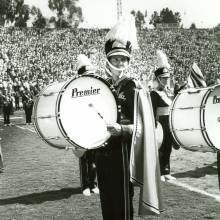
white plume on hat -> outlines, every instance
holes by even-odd
[[[161,50],[157,50],[156,52],[157,58],[157,62],[158,68],[165,68],[169,69],[170,67],[170,63],[169,65],[168,59],[165,53]]]
[[[121,17],[119,21],[115,24],[107,34],[106,37],[106,41],[111,40],[117,40],[117,42],[119,42],[124,45],[126,45],[127,41],[130,41],[132,46],[132,49],[138,49],[137,35],[136,34],[135,20],[134,16],[131,15],[127,17]]]
[[[77,69],[78,71],[81,67],[85,66],[89,66],[93,67],[93,66],[90,59],[85,55],[83,54],[79,54],[77,58]]]
[[[94,74],[96,71],[96,69],[89,58],[85,55],[84,54],[80,54],[79,56],[78,54],[77,61],[77,69],[78,75],[85,74],[92,74],[90,73]]]

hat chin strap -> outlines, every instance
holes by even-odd
[[[158,81],[161,87],[162,86],[164,90],[166,88],[166,84],[163,84],[160,79],[161,78],[157,77],[156,78]],[[169,87],[168,85],[167,87]]]
[[[115,73],[119,73],[121,74],[117,77],[121,78],[124,74],[128,67],[128,66],[122,68],[118,68],[111,64],[107,58],[106,61],[107,59],[107,64],[105,68],[108,74],[111,76]]]

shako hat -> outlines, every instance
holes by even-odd
[[[108,58],[115,55],[121,55],[127,57],[129,60],[131,56],[132,49],[137,49],[138,47],[137,39],[136,34],[136,30],[135,25],[134,16],[131,15],[129,18],[124,18],[122,17],[110,30],[107,34],[106,37],[105,47],[105,51],[107,58]]]
[[[86,74],[90,73],[94,73],[95,72],[95,68],[91,62],[91,60],[86,56],[87,55],[82,54],[78,55],[77,60],[77,71],[78,75]]]
[[[168,59],[165,53],[161,50],[157,50],[156,54],[157,56],[158,67],[154,73],[155,77],[170,77],[170,71],[169,73],[170,64],[168,63]]]

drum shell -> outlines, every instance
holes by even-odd
[[[66,82],[61,82],[63,83],[58,83],[52,84],[47,87],[43,90],[40,93],[35,102],[34,107],[34,120],[35,128],[40,137],[50,145],[59,148],[64,148],[68,146],[72,146],[70,144],[63,135],[58,125],[57,121],[58,113],[56,107],[59,93]]]
[[[177,143],[184,148],[188,149],[186,150],[205,152],[214,152],[216,151],[206,136],[205,127],[205,105],[208,95],[209,97],[210,91],[208,87],[203,89],[189,89],[179,93],[173,102],[171,107],[170,116],[170,127],[174,138]]]

